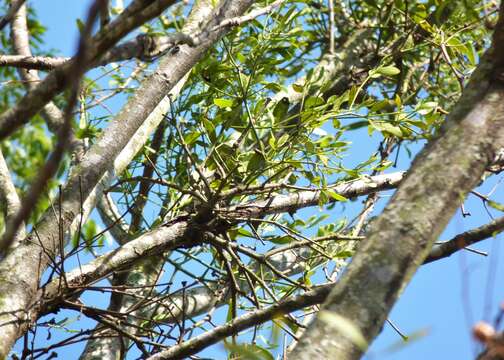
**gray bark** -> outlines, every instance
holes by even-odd
[[[81,193],[85,200],[107,171],[112,170],[111,165],[145,120],[163,98],[179,81],[203,55],[229,29],[221,28],[217,30],[205,33],[197,47],[182,45],[178,52],[170,54],[162,61],[158,70],[142,83],[138,90],[112,122],[103,135],[74,169],[63,191],[63,203],[56,206],[62,206],[63,224],[49,211],[35,227],[36,231],[32,232],[25,241],[5,257],[0,265],[0,357],[6,356],[16,339],[22,334],[27,325],[27,309],[31,309],[35,304],[39,277],[32,274],[42,274],[50,260],[46,254],[53,256],[58,254],[59,244],[58,233],[59,227],[68,228],[79,213]],[[20,102],[14,110],[6,112],[1,118],[2,126],[12,120],[17,123],[18,117],[30,116],[31,112],[36,111],[58,90],[61,83],[53,82],[51,86],[42,89],[44,95],[27,109],[23,108],[25,102],[37,94],[37,90],[32,92]],[[210,26],[217,26],[223,18],[231,18],[243,13],[251,5],[251,1],[238,1],[230,3],[226,2],[221,8],[223,11],[215,16]],[[146,16],[154,16],[162,11],[156,3],[148,7],[146,13],[140,12],[135,13],[133,24],[139,21],[144,22]],[[126,29],[122,26],[109,34],[105,34],[96,41],[100,44],[113,45],[112,41]],[[99,56],[99,50],[104,51],[103,47],[97,47],[95,56]],[[57,80],[65,71],[55,73]],[[108,25],[117,25],[116,20]]]
[[[427,257],[432,246],[465,196],[479,181],[486,168],[504,145],[504,87],[502,80],[504,56],[500,47],[504,37],[503,19],[501,7],[501,17],[495,33],[492,48],[488,51],[457,104],[448,118],[442,131],[416,158],[408,174],[384,211],[373,225],[370,235],[358,250],[347,270],[331,292],[322,308],[348,319],[357,327],[368,342],[372,341],[380,331],[392,306],[417,269]],[[318,316],[305,333],[291,355],[290,359],[358,359],[363,351],[343,333],[338,332],[328,319]]]

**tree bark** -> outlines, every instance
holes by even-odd
[[[359,248],[346,272],[331,292],[322,308],[348,319],[357,327],[369,343],[379,334],[389,312],[402,290],[408,283],[416,270],[427,257],[432,246],[466,195],[479,181],[486,168],[504,145],[504,85],[502,81],[504,58],[501,45],[504,40],[503,7],[493,38],[493,46],[488,50],[438,136],[418,155],[406,177],[384,211],[374,223],[369,236]],[[346,336],[335,329],[335,325],[319,315],[305,333],[291,355],[290,359],[359,359],[364,349],[360,348]]]
[[[129,142],[134,134],[157,105],[215,42],[229,30],[226,26],[217,30],[206,32],[196,47],[184,45],[161,62],[159,70],[145,80],[135,94],[119,113],[104,134],[82,159],[81,163],[74,168],[68,182],[64,187],[61,204],[56,204],[62,208],[62,222],[49,210],[25,241],[3,259],[0,266],[0,358],[5,357],[17,338],[22,335],[27,326],[28,312],[35,304],[39,278],[53,257],[57,256],[60,242],[65,240],[58,237],[60,226],[67,230],[78,215],[81,205],[106,172],[112,170],[112,166],[118,155]],[[253,1],[224,1],[208,27],[217,26],[223,19],[232,18],[242,14],[249,8]],[[19,107],[22,107],[23,99],[16,110],[6,112],[1,119],[19,119]],[[54,87],[50,87],[44,98],[37,100],[37,104],[29,111],[37,111],[39,106],[43,106]],[[107,34],[102,42],[113,46],[108,40],[115,37]],[[148,15],[161,12],[150,8],[155,5],[150,5]],[[135,22],[142,19],[136,17]],[[28,101],[29,96],[23,100]]]

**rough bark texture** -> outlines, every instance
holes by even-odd
[[[14,50],[18,57],[31,57],[32,55],[29,43],[29,32],[27,22],[27,12],[26,5],[22,4],[19,9],[15,14],[12,20],[11,31],[11,36]],[[64,124],[63,112],[51,101],[50,101],[42,107],[41,114],[49,128],[53,133],[57,133],[58,129]],[[40,78],[37,70],[31,70],[19,69],[19,73],[24,82],[25,87],[29,90],[34,89],[40,81]],[[74,137],[73,131],[70,137],[70,147],[72,151],[83,152],[83,143]]]
[[[410,171],[384,211],[373,225],[370,235],[360,247],[347,271],[331,292],[323,307],[327,311],[334,312],[352,321],[369,342],[380,332],[388,313],[404,287],[427,256],[432,246],[469,190],[476,185],[487,167],[504,144],[504,87],[501,81],[504,57],[499,49],[504,37],[502,10],[501,17],[494,36],[494,46],[488,51],[440,133],[416,158]],[[317,317],[300,341],[289,358],[294,359],[357,359],[363,352],[343,334],[337,332],[330,323]]]
[[[253,2],[221,0],[219,10],[208,18],[202,17],[189,36],[181,32],[181,41],[168,37],[138,37],[98,55],[92,65],[132,56],[144,59],[160,55],[160,64],[132,97],[82,160],[71,169],[61,202],[54,205],[63,212],[63,223],[49,211],[25,240],[8,254],[0,265],[0,358],[7,353],[12,343],[43,315],[65,308],[79,310],[93,318],[89,311],[76,305],[76,300],[87,287],[107,277],[126,291],[114,291],[108,311],[125,314],[126,322],[108,323],[105,317],[94,317],[100,322],[80,359],[119,359],[134,338],[146,338],[139,324],[145,319],[170,323],[186,320],[224,305],[234,296],[249,295],[254,292],[250,283],[240,278],[237,283],[238,294],[223,271],[217,281],[162,296],[153,290],[166,253],[173,249],[203,245],[233,251],[250,259],[247,268],[269,280],[291,277],[322,261],[326,261],[340,244],[335,233],[325,238],[305,239],[292,235],[293,241],[263,254],[252,248],[221,238],[226,231],[240,223],[253,223],[271,214],[290,213],[305,207],[319,205],[320,190],[301,191],[299,187],[270,183],[263,186],[238,186],[221,192],[215,208],[196,205],[192,208],[197,214],[176,214],[164,223],[137,236],[143,207],[128,210],[136,217],[131,226],[121,223],[111,232],[121,246],[41,288],[37,285],[51,258],[56,258],[81,220],[85,221],[97,203],[105,224],[113,225],[119,218],[113,204],[107,204],[103,190],[128,167],[170,108],[169,94],[176,96],[196,61],[214,44],[229,26],[237,25],[278,4],[280,0],[236,19]],[[503,155],[502,100],[504,92],[501,55],[494,49],[489,52],[443,131],[416,160],[413,169],[381,219],[375,223],[369,239],[364,242],[346,276],[329,297],[326,310],[334,310],[356,322],[369,340],[375,336],[400,291],[420,264],[445,257],[504,228],[504,218],[459,235],[450,241],[431,247],[455,208],[459,205],[468,190],[480,181],[483,170],[501,171]],[[341,46],[333,55],[322,55],[310,81],[303,77],[294,83],[306,90],[301,93],[292,86],[274,96],[266,107],[270,111],[286,97],[292,107],[286,116],[296,123],[306,95],[323,96],[340,94],[359,81],[354,72],[366,74],[382,57],[380,46],[375,44],[376,31],[342,15],[342,35],[346,28],[353,29],[339,39]],[[249,313],[199,335],[190,338],[151,358],[182,358],[190,356],[222,339],[286,313],[324,302],[333,284],[324,285]],[[18,126],[58,91],[66,86],[65,70],[74,60],[34,58],[29,54],[26,19],[15,18],[12,41],[20,45],[17,56],[0,57],[0,62],[18,62],[21,66],[57,69],[41,87],[34,87],[18,106],[0,116],[0,137],[11,131],[10,125]],[[293,358],[354,358],[361,354],[342,334],[335,334],[330,324],[317,320],[294,353]],[[403,172],[357,179],[331,186],[332,190],[349,198],[395,188],[406,177]],[[157,12],[166,1],[133,0],[120,16],[128,23],[94,39],[101,48],[137,20],[137,14],[149,8],[150,14]],[[6,184],[5,192],[0,189],[0,200],[6,199],[11,181],[2,166],[0,153],[0,185]],[[347,236],[347,249],[352,251],[365,237]],[[395,46],[405,39],[395,39],[383,53],[395,59]],[[256,201],[225,203],[245,195],[259,196]],[[323,253],[315,251],[313,242],[321,240],[325,245]],[[248,149],[258,146],[255,138],[242,143]],[[490,169],[488,165],[499,148],[501,155]],[[495,43],[501,43],[503,36],[497,33]],[[288,191],[290,195],[278,195],[277,190]],[[61,226],[66,230],[65,239],[60,236]],[[106,18],[101,27],[111,29]],[[280,127],[274,135],[287,131]],[[214,5],[213,0],[200,0]],[[24,77],[31,72],[21,70]]]
[[[63,90],[67,86],[74,59],[53,70],[45,79],[32,89],[13,107],[4,112],[0,117],[0,138],[4,138],[13,132],[22,125],[28,122],[30,118],[43,108],[54,96]],[[158,0],[152,3],[145,0],[136,0],[111,23],[104,28],[90,41],[88,54],[90,62],[89,66],[99,60],[102,55],[132,30],[145,22],[159,15],[165,9],[174,3],[174,0]]]
[[[69,296],[74,290],[71,288],[76,286],[80,289],[84,284],[92,284],[115,271],[127,268],[140,259],[171,249],[192,245],[201,244],[203,240],[199,235],[202,230],[200,225],[192,220],[189,215],[183,215],[133,240],[113,251],[101,256],[89,263],[66,274],[66,282],[58,279],[39,291],[39,296],[45,299],[32,309],[30,316],[33,321],[39,316],[39,312],[46,313],[62,300],[61,295]],[[310,202],[299,202],[300,195],[294,194],[289,197],[280,196],[281,201],[276,202],[274,197],[272,203],[266,209],[261,202],[245,204],[249,216],[255,218],[269,214],[279,213],[288,204],[292,211],[318,204],[319,192],[301,192],[301,199],[303,194],[310,193]],[[378,191],[397,186],[404,174],[400,172],[385,176],[381,175],[364,181],[360,180],[334,188],[343,196],[353,196],[364,195],[372,191]],[[209,229],[213,226],[218,225],[217,221],[204,224],[205,229]],[[390,178],[396,178],[395,182],[390,182]]]
[[[4,215],[5,222],[10,221],[17,213],[21,207],[20,199],[17,193],[1,150],[0,151],[0,210]],[[16,246],[25,236],[24,223],[16,234],[13,242],[13,246]]]
[[[146,142],[152,132],[161,122],[169,111],[171,102],[177,98],[189,75],[189,70],[185,76],[181,79],[174,90],[160,102],[158,106],[151,114],[146,122],[150,124],[148,130],[139,132],[133,137],[136,141],[132,151],[123,151],[124,155],[117,157],[122,161],[116,161],[115,174],[122,173],[134,156]],[[122,285],[136,286],[155,283],[164,262],[162,257],[154,256],[143,260],[134,265],[129,272],[125,272],[114,278],[113,282]],[[92,339],[87,343],[80,359],[117,359],[121,354],[120,350],[126,346],[126,340],[117,333],[106,329],[109,336]],[[183,28],[182,33],[193,34],[201,31],[201,27],[208,23],[215,5],[212,1],[202,0],[195,2],[188,19]],[[110,213],[113,203],[105,204],[101,190],[109,186],[113,173],[103,179],[102,183],[95,192],[95,196],[86,203],[86,208],[92,209],[98,196],[99,200],[98,208],[105,223],[111,223],[117,220],[116,216]],[[133,296],[122,296],[112,297],[109,306],[109,310],[124,312],[135,306],[138,296],[145,297],[151,290],[147,288],[140,289],[135,288],[130,291]],[[114,226],[115,238],[118,243],[124,245],[132,238],[127,235],[132,228],[128,226],[120,227]],[[142,307],[132,313],[143,318],[149,318],[153,312],[153,307]],[[124,50],[133,49],[127,46],[138,42],[142,39],[138,38],[127,43],[125,47],[117,47]],[[103,330],[98,327],[95,334],[101,334]],[[104,205],[109,205],[109,214],[105,213],[106,209]],[[102,61],[107,60],[111,56],[105,55]],[[138,318],[130,319],[131,322],[138,322]],[[164,48],[157,48],[156,52],[161,52]],[[160,46],[164,44],[161,42],[155,42]],[[143,38],[144,43],[149,39]],[[150,48],[151,53],[155,48]],[[162,56],[161,60],[168,55]],[[166,62],[164,66],[169,66]]]
[[[170,54],[161,63],[157,71],[142,83],[140,88],[119,113],[101,138],[90,150],[73,170],[69,180],[63,191],[62,215],[63,224],[49,211],[23,243],[5,257],[0,265],[0,347],[0,358],[8,353],[14,342],[22,333],[22,328],[26,325],[27,311],[32,308],[38,286],[38,275],[44,271],[50,260],[44,253],[54,256],[58,253],[59,243],[58,235],[59,227],[68,228],[79,212],[81,203],[81,193],[85,200],[105,173],[111,169],[111,165],[145,120],[163,98],[179,81],[203,55],[228,29],[223,28],[206,33],[197,47],[181,46],[178,51]],[[222,13],[217,14],[210,25],[217,25],[223,18],[234,17],[245,12],[252,2],[248,1],[223,2]],[[147,8],[147,13],[136,14],[133,23],[145,21],[146,15],[159,14],[163,9],[151,8],[158,6],[157,2]],[[114,45],[110,40],[121,34],[124,26],[97,40],[101,44]],[[17,112],[32,94],[18,104],[18,109],[13,113],[9,111],[2,117],[2,121],[8,119],[17,119],[25,110]],[[36,100],[37,106],[31,106],[29,111],[36,111],[36,107],[44,104],[48,95],[62,84],[56,81],[56,88],[44,89],[44,98]],[[65,73],[56,72],[56,78]]]

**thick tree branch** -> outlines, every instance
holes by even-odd
[[[189,289],[184,294],[180,293],[167,299],[164,305],[157,307],[156,315],[170,314],[169,318],[166,315],[162,321],[170,323],[180,320],[183,312],[186,319],[205,313],[211,309],[226,304],[229,289],[219,286],[214,289],[202,286]],[[275,269],[287,276],[292,276],[303,272],[306,267],[306,260],[314,256],[314,251],[309,246],[324,239],[312,239],[312,241],[300,241],[273,249],[264,255]],[[490,223],[460,234],[445,242],[434,246],[424,264],[443,259],[461,250],[470,245],[487,239],[504,231],[504,218],[500,218]],[[336,236],[332,241],[346,241],[351,240],[355,241],[355,237]],[[260,264],[254,261],[249,267],[256,270]],[[250,291],[247,284],[243,284],[242,290],[246,292]],[[263,273],[269,269],[264,268]]]
[[[70,93],[66,110],[64,116],[64,121],[58,132],[58,141],[51,155],[33,182],[25,197],[23,199],[21,207],[15,217],[7,223],[6,230],[0,241],[0,255],[5,255],[5,253],[15,241],[19,226],[26,222],[38,199],[45,187],[47,183],[56,173],[69,142],[72,128],[71,123],[73,116],[73,110],[77,102],[81,79],[84,74],[88,59],[89,39],[94,22],[98,18],[99,9],[103,4],[103,0],[96,0],[89,10],[87,21],[83,30],[79,41],[78,50],[71,71],[72,77],[70,80]]]
[[[36,230],[26,240],[4,259],[0,265],[0,278],[5,279],[0,282],[0,292],[17,302],[0,302],[0,355],[4,355],[10,348],[15,340],[25,328],[24,318],[26,314],[24,310],[30,308],[37,288],[38,279],[33,277],[33,273],[39,273],[45,269],[50,259],[42,254],[46,253],[53,256],[58,253],[59,246],[58,234],[60,227],[68,229],[81,209],[81,198],[88,199],[90,193],[112,166],[117,167],[114,163],[129,141],[135,143],[139,140],[131,138],[165,96],[220,37],[225,34],[226,28],[208,34],[197,47],[182,46],[175,52],[170,53],[162,60],[158,69],[144,82],[106,130],[103,135],[86,154],[81,161],[73,170],[63,192],[62,215],[60,219],[48,211],[36,227]],[[163,6],[168,6],[169,2],[155,1],[142,11],[141,2],[136,1],[115,20],[107,26],[108,32],[101,31],[89,44],[98,46],[89,55],[92,59],[118,40],[126,30],[135,26],[160,13]],[[243,14],[252,2],[248,1],[226,1],[216,11],[208,26],[211,28],[227,18]],[[32,268],[30,272],[25,266],[22,270],[16,265],[22,257]],[[56,70],[47,77],[45,81],[53,74],[64,74],[67,68],[65,63],[60,71]],[[57,75],[52,75],[53,79],[48,84],[58,85]],[[116,22],[120,19],[129,18],[126,26]],[[33,93],[18,104],[18,108],[30,97]],[[44,97],[55,89],[49,86],[52,90],[48,92],[43,91]]]
[[[0,66],[5,67],[12,67],[21,68],[29,70],[52,70],[57,67],[60,66],[70,60],[72,58],[64,57],[34,56],[28,55],[0,55]]]
[[[276,304],[267,308],[252,311],[223,325],[199,335],[152,356],[148,359],[152,360],[165,359],[182,359],[195,354],[209,346],[251,327],[273,320],[280,315],[288,314],[310,306],[322,303],[326,298],[334,284],[325,284],[305,293],[283,300]],[[458,243],[456,247],[451,248],[443,254],[445,256],[438,256],[432,259],[433,253],[426,259],[425,263],[433,261],[449,256],[449,251],[455,252],[471,244],[492,236],[493,233],[500,232],[504,229],[504,216],[491,223],[464,233],[458,235],[443,244]],[[198,301],[202,300],[201,294],[199,294]],[[192,313],[185,316],[191,317]],[[202,288],[199,292],[204,292]],[[188,298],[192,295],[188,294]]]
[[[318,190],[310,191],[301,191],[287,195],[283,195],[273,196],[267,200],[242,204],[230,208],[216,209],[216,213],[231,220],[237,218],[259,218],[269,214],[288,212],[292,212],[305,207],[318,205],[321,192]],[[402,171],[397,173],[386,174],[370,177],[364,177],[360,179],[333,186],[329,188],[342,195],[348,198],[365,195],[379,191],[395,188],[401,181],[405,175]]]
[[[134,266],[132,270],[122,273],[113,278],[113,282],[122,285],[131,285],[135,287],[131,292],[133,296],[126,296],[113,294],[108,308],[121,312],[129,311],[135,301],[137,295],[142,297],[146,290],[145,288],[136,288],[138,284],[151,284],[155,282],[163,262],[158,255],[141,261]],[[99,337],[88,342],[81,356],[81,360],[98,358],[103,359],[115,359],[117,354],[124,346],[123,339],[118,334],[113,332],[113,336],[103,338]],[[134,137],[142,145],[146,142],[148,137],[157,126],[156,134],[160,132],[159,127],[164,125],[159,125],[164,118],[164,114],[170,111],[171,101],[177,97],[188,76],[189,71],[179,82],[169,95],[162,100],[145,123],[150,125],[145,129],[139,129]],[[207,23],[214,7],[213,2],[199,0],[193,5],[189,17],[182,30],[189,34],[199,30],[202,23]],[[104,194],[100,198],[98,208],[100,215],[110,219],[115,219],[114,224],[120,216],[112,208],[114,203],[102,201],[109,196]],[[134,151],[123,150],[119,156],[122,160],[116,162],[115,173],[121,173],[139,149],[137,145]],[[129,226],[123,223],[119,233],[117,226],[114,226],[116,240],[122,245],[132,238],[128,236]],[[142,307],[136,311],[141,313],[144,318],[149,317],[147,313],[153,313],[151,308]],[[109,186],[109,178],[105,177],[107,181],[102,181],[100,188]],[[92,208],[92,201],[88,201],[86,208]],[[101,333],[102,329],[96,328],[97,333]],[[109,210],[107,215],[103,212]]]
[[[199,225],[190,221],[189,217],[182,217],[140,236],[117,249],[96,259],[88,264],[66,275],[66,283],[70,286],[79,286],[79,290],[85,284],[89,284],[102,278],[117,270],[127,268],[140,259],[147,256],[183,246],[202,244],[202,238],[195,240],[195,236],[186,239],[187,233],[194,234],[199,231]],[[306,191],[286,196],[275,196],[268,205],[261,201],[248,203],[241,206],[239,211],[234,207],[222,212],[229,216],[229,214],[237,214],[241,217],[245,216],[256,218],[271,214],[297,210],[305,207],[317,205],[320,195],[320,191]],[[393,188],[397,186],[405,174],[399,171],[398,173],[383,175],[364,180],[359,180],[333,187],[335,191],[346,197],[353,197]],[[52,297],[60,291],[61,281],[55,281],[41,292],[47,303]]]
[[[218,285],[214,289],[204,286],[195,287],[171,296],[163,302],[163,306],[156,306],[155,314],[159,317],[163,316],[163,322],[172,323],[184,318],[191,318],[207,312],[213,308],[225,305],[229,294],[229,288]],[[467,246],[487,239],[504,231],[504,218],[500,218],[492,222],[460,234],[442,244],[434,246],[424,264],[443,259],[458,251],[462,250]],[[292,276],[303,272],[306,268],[306,260],[310,258],[314,252],[309,246],[311,242],[299,242],[299,247],[294,248],[291,244],[273,249],[264,255],[275,268],[287,276]],[[241,289],[245,292],[249,292],[248,284],[244,283]],[[255,270],[259,264],[256,262],[252,262],[249,267]],[[313,238],[313,243],[321,240],[314,239]],[[336,238],[332,241],[342,240]],[[267,267],[263,272],[268,271]]]
[[[194,241],[194,234],[189,242],[185,237],[186,232],[193,234],[194,230],[189,230],[192,226],[188,221],[184,220],[168,227],[162,227],[145,234],[122,247],[91,262],[81,269],[77,269],[66,274],[65,278],[70,287],[62,289],[63,282],[57,279],[39,292],[44,299],[40,306],[33,309],[32,315],[34,320],[39,316],[57,307],[61,300],[60,296],[76,296],[72,293],[78,294],[88,286],[111,273],[128,267],[139,259],[153,254],[180,247],[197,245],[199,240]],[[223,305],[227,297],[227,290],[222,287],[214,289],[206,287],[198,287],[166,298],[164,306],[154,306],[159,314],[170,314],[161,321],[169,323],[179,320],[183,313],[186,318],[193,317],[203,313],[214,307]],[[271,255],[265,254],[265,256],[276,269],[289,277],[303,270],[303,265],[299,263],[297,252],[290,250],[290,246],[285,246],[285,251],[280,248],[272,251]],[[462,247],[458,239],[471,237],[471,243],[483,240],[504,229],[504,220],[501,218],[491,223],[459,235],[444,244],[458,243],[457,251],[468,245],[469,241]],[[447,251],[441,255],[435,249],[430,256],[436,256],[436,261],[449,255]],[[301,249],[303,259],[308,257],[309,250]]]
[[[24,124],[57,94],[67,87],[71,78],[71,73],[75,60],[75,56],[72,60],[53,70],[43,81],[39,83],[31,90],[13,107],[4,112],[0,117],[0,139],[4,138]],[[135,0],[114,21],[110,23],[91,39],[89,46],[89,64],[96,63],[104,53],[117,43],[122,38],[132,30],[147,21],[161,14],[164,10],[175,2],[175,0],[157,0],[153,2],[146,0]],[[85,68],[88,69],[90,65]]]
[[[96,65],[102,66],[114,62],[122,61],[136,58],[142,60],[150,60],[160,56],[166,51],[176,45],[183,44],[196,45],[194,36],[182,32],[162,36],[156,35],[140,35],[133,39],[120,44],[108,51]],[[0,55],[0,66],[9,66],[27,69],[46,70],[51,70],[71,60],[71,58],[63,57],[53,57],[22,55]],[[263,8],[257,9],[244,16],[226,20],[214,27],[211,31],[215,31],[221,28],[241,25],[262,15],[269,13],[277,7],[281,5],[286,0],[278,0],[273,3]],[[107,20],[102,26],[108,24]]]
[[[350,319],[368,341],[372,341],[379,332],[401,290],[410,280],[416,270],[428,255],[433,244],[469,190],[477,184],[486,168],[504,145],[504,86],[501,82],[504,60],[500,45],[504,38],[504,27],[501,8],[501,17],[494,36],[493,47],[486,53],[459,101],[447,120],[442,131],[416,158],[411,169],[385,210],[373,224],[371,233],[360,247],[344,275],[335,286],[322,308]],[[336,333],[331,325],[318,317],[311,325],[291,355],[291,359],[322,358],[355,359],[360,357],[362,351],[347,338]]]
[[[2,205],[1,209],[4,213],[7,219],[11,218],[19,209],[21,205],[21,203],[17,193],[4,158],[2,153],[0,150],[0,201]]]
[[[10,173],[2,153],[0,149],[0,209],[4,214],[5,224],[11,221],[19,211],[21,207],[21,203],[15,187],[12,181]],[[19,230],[14,239],[13,245],[16,245],[24,238],[25,234],[24,225],[22,225]]]
[[[18,11],[24,4],[26,0],[13,0],[8,10],[7,14],[0,19],[0,31],[9,23]]]

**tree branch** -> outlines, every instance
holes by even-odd
[[[75,56],[73,59],[52,71],[43,81],[39,83],[31,90],[13,107],[4,112],[0,117],[0,140],[9,135],[24,124],[57,94],[67,87],[71,78],[71,72],[75,61]],[[89,46],[89,61],[86,70],[100,59],[103,54],[113,46],[122,38],[132,30],[147,21],[157,16],[177,0],[157,0],[153,2],[146,0],[135,0],[113,21],[99,31],[91,40]]]
[[[113,282],[122,285],[150,284],[155,282],[158,276],[159,270],[163,263],[158,255],[135,264],[132,270],[120,274],[113,278]],[[154,129],[159,127],[160,122],[164,119],[164,114],[170,112],[171,101],[177,97],[188,76],[189,72],[187,72],[170,94],[162,100],[148,118],[145,124],[150,124],[148,128],[138,130],[133,138],[143,145]],[[86,346],[81,356],[81,360],[98,358],[103,359],[115,359],[117,353],[124,345],[122,338],[118,335],[105,338],[98,337],[87,342]],[[214,5],[211,1],[196,1],[192,8],[189,17],[182,30],[188,34],[198,30],[202,23],[207,23],[213,9]],[[137,295],[143,296],[145,288],[130,289],[131,295],[125,296],[113,293],[108,308],[120,311],[129,311]],[[115,173],[120,174],[138,151],[140,147],[133,145],[134,151],[123,150],[119,156],[122,160],[117,162]],[[120,244],[124,244],[132,238],[124,235],[128,233],[128,226],[124,224],[124,234],[116,234],[116,238]],[[152,312],[152,308],[143,306],[137,310],[143,314]],[[109,195],[103,193],[98,208],[102,216],[102,210],[106,210],[106,207],[101,208],[100,204],[104,205],[102,200]],[[111,185],[106,181],[102,181],[102,188]],[[88,201],[86,208],[92,208],[92,201]],[[94,330],[100,332],[99,327]]]
[[[425,264],[451,256],[454,253],[468,246],[494,236],[504,230],[504,217],[496,219],[489,223],[474,229],[459,234],[452,239],[443,243],[434,245],[424,263]]]
[[[72,58],[64,57],[35,56],[29,55],[0,55],[0,66],[4,67],[7,66],[26,69],[31,70],[51,70],[62,65],[70,60]]]
[[[485,55],[440,133],[416,158],[411,169],[385,210],[373,224],[369,237],[361,245],[344,275],[334,287],[322,308],[350,319],[368,341],[372,341],[379,332],[400,292],[409,281],[418,267],[426,259],[433,244],[469,190],[477,184],[486,168],[504,145],[504,87],[501,81],[504,59],[500,45],[504,39],[503,8],[491,48]],[[331,324],[317,317],[303,336],[291,355],[292,359],[319,358],[358,359],[363,351],[347,338],[336,335]]]
[[[326,284],[296,296],[290,297],[275,304],[267,308],[255,310],[232,320],[226,324],[215,328],[181,343],[182,344],[175,345],[148,358],[148,360],[175,359],[181,359],[186,358],[215,343],[229,336],[237,334],[241,331],[274,319],[282,315],[290,313],[304,308],[310,306],[322,303],[329,293],[333,284]]]
[[[62,298],[69,296],[75,296],[88,286],[111,273],[128,267],[136,261],[150,254],[157,253],[183,246],[193,246],[198,244],[198,240],[188,243],[182,236],[176,237],[183,231],[192,233],[191,224],[183,222],[172,225],[176,228],[170,229],[162,227],[140,237],[120,248],[98,258],[81,269],[77,269],[66,274],[67,282],[70,288],[62,288],[62,282],[57,279],[40,291],[44,300],[36,311],[40,311],[39,315],[32,312],[33,320],[57,307]],[[227,297],[227,291],[225,287],[213,289],[206,287],[199,287],[171,296],[163,301],[164,305],[155,304],[156,313],[168,315],[164,317],[161,321],[169,323],[179,320],[183,313],[186,318],[194,317],[207,311],[212,308],[223,305]],[[504,230],[504,217],[489,224],[458,235],[444,244],[458,243],[459,245],[453,252],[460,250],[465,246],[478,242]],[[297,252],[286,254],[282,253],[290,250],[291,246],[285,246],[273,250],[265,256],[278,270],[288,276],[294,275],[303,270],[303,266],[298,266]],[[451,253],[445,252],[441,255],[434,248],[430,255],[437,259],[426,259],[426,263],[446,257]],[[460,244],[460,238],[469,239],[464,246]],[[306,249],[301,249],[304,259],[308,256]]]
[[[110,194],[104,194],[98,198],[97,209],[101,218],[103,222],[107,227],[117,243],[121,245],[127,243],[129,239],[128,225],[126,223],[121,217],[117,208]]]
[[[229,336],[236,335],[241,331],[275,319],[281,315],[288,314],[300,310],[309,306],[320,304],[325,300],[334,284],[325,284],[303,294],[291,297],[267,308],[252,311],[226,324],[205,332],[204,334],[194,337],[148,358],[148,360],[173,359],[180,359],[189,357]],[[496,232],[501,232],[504,228],[504,216],[491,223],[459,235],[444,244],[457,243],[461,245],[453,248],[453,252],[457,251],[468,245],[492,236]],[[430,255],[424,263],[437,260],[450,255],[446,251],[443,256],[438,256],[433,260]],[[189,317],[193,315],[185,314]]]
[[[37,288],[38,279],[32,275],[45,269],[50,260],[44,253],[53,256],[58,253],[60,246],[58,235],[60,227],[68,230],[81,208],[82,199],[88,200],[92,191],[96,194],[96,186],[112,167],[120,167],[117,163],[118,157],[128,143],[132,144],[130,152],[138,145],[139,140],[132,137],[160,102],[177,84],[216,41],[227,32],[225,28],[208,34],[198,47],[181,46],[176,52],[169,53],[161,62],[158,69],[144,82],[104,132],[102,136],[85,155],[82,160],[72,171],[62,193],[62,216],[60,220],[48,210],[29,237],[0,263],[0,278],[5,279],[0,282],[0,292],[9,298],[16,299],[16,303],[8,302],[0,302],[0,356],[4,356],[16,339],[26,328],[24,309],[30,308]],[[163,6],[168,6],[168,1],[156,1],[143,10],[140,5],[144,2],[139,0],[131,3],[129,12],[125,10],[119,17],[96,35],[89,45],[97,45],[89,55],[92,59],[100,54],[127,30],[160,13]],[[245,12],[253,1],[227,1],[218,9],[208,25],[211,28],[226,18],[236,16]],[[53,84],[48,87],[42,87],[42,98],[50,94],[61,85],[56,74],[65,74],[67,67],[66,63],[60,71],[56,70],[47,77],[44,82],[51,78],[46,84]],[[20,116],[23,102],[35,95],[35,91],[21,101],[10,114]],[[28,265],[21,269],[18,265],[22,258]],[[118,23],[119,19],[129,18],[126,25]],[[39,105],[45,102],[44,98],[35,100]],[[111,178],[114,174],[108,173],[107,178]],[[30,111],[36,108],[32,106]]]
[[[9,23],[18,11],[24,4],[26,0],[13,0],[6,15],[0,19],[0,31]]]
[[[274,196],[269,199],[237,205],[230,208],[216,209],[217,214],[221,214],[222,216],[231,220],[234,218],[258,218],[270,214],[288,212],[292,212],[305,207],[318,205],[320,197],[321,191],[315,190],[313,191],[301,191],[291,194]],[[395,188],[401,181],[404,177],[405,173],[401,172],[379,175],[372,177],[364,177],[360,179],[328,187],[337,193],[347,198],[351,198],[389,189]],[[334,199],[330,199],[329,202],[334,202]]]
[[[9,171],[1,150],[0,151],[0,205],[1,203],[0,209],[4,214],[5,224],[11,221],[19,211],[21,207],[21,202],[11,178]],[[13,245],[16,246],[25,236],[24,224],[23,223],[14,238]]]
[[[53,301],[54,294],[71,290],[72,285],[80,288],[86,284],[90,284],[117,270],[127,268],[140,259],[144,257],[163,252],[168,250],[185,246],[193,246],[202,243],[202,238],[196,239],[199,231],[199,225],[191,221],[187,215],[181,218],[172,220],[167,224],[161,226],[133,240],[113,251],[97,258],[81,268],[66,274],[66,282],[70,288],[66,290],[60,288],[63,282],[55,280],[45,288],[41,290],[41,294],[47,303]],[[306,207],[317,205],[320,192],[316,191],[308,191],[286,196],[273,197],[269,205],[265,205],[263,201],[253,202],[243,205],[240,209],[247,209],[246,214],[251,217],[258,217],[282,212],[293,211]],[[333,187],[335,191],[346,197],[358,196],[395,187],[403,177],[405,173],[399,172],[394,174],[382,175],[365,180],[359,180]],[[236,213],[236,208],[232,208],[228,211],[222,211],[227,214]],[[194,234],[186,238],[188,233]]]
[[[103,4],[103,0],[96,0],[94,4],[90,8],[86,23],[81,35],[75,60],[71,68],[72,79],[69,79],[71,88],[67,106],[64,116],[64,122],[58,132],[58,141],[52,153],[47,161],[32,184],[26,195],[23,199],[21,207],[16,215],[7,224],[5,232],[0,240],[0,254],[5,256],[5,253],[15,241],[19,226],[26,222],[31,212],[35,207],[37,201],[44,189],[47,183],[56,173],[70,139],[71,129],[71,121],[73,117],[73,110],[77,102],[81,79],[84,74],[88,59],[89,39],[94,22],[98,18],[99,9]]]
[[[11,36],[14,49],[17,55],[11,55],[15,57],[32,58],[29,42],[29,32],[27,22],[26,5],[23,4],[13,18],[11,26]],[[48,102],[42,109],[42,116],[48,127],[53,133],[57,133],[64,123],[64,115],[58,107],[52,102]],[[40,81],[37,71],[28,71],[20,68],[19,73],[24,82],[25,86],[28,90],[33,90]],[[70,137],[70,149],[75,153],[78,158],[83,151],[83,143],[75,137],[72,130]]]

